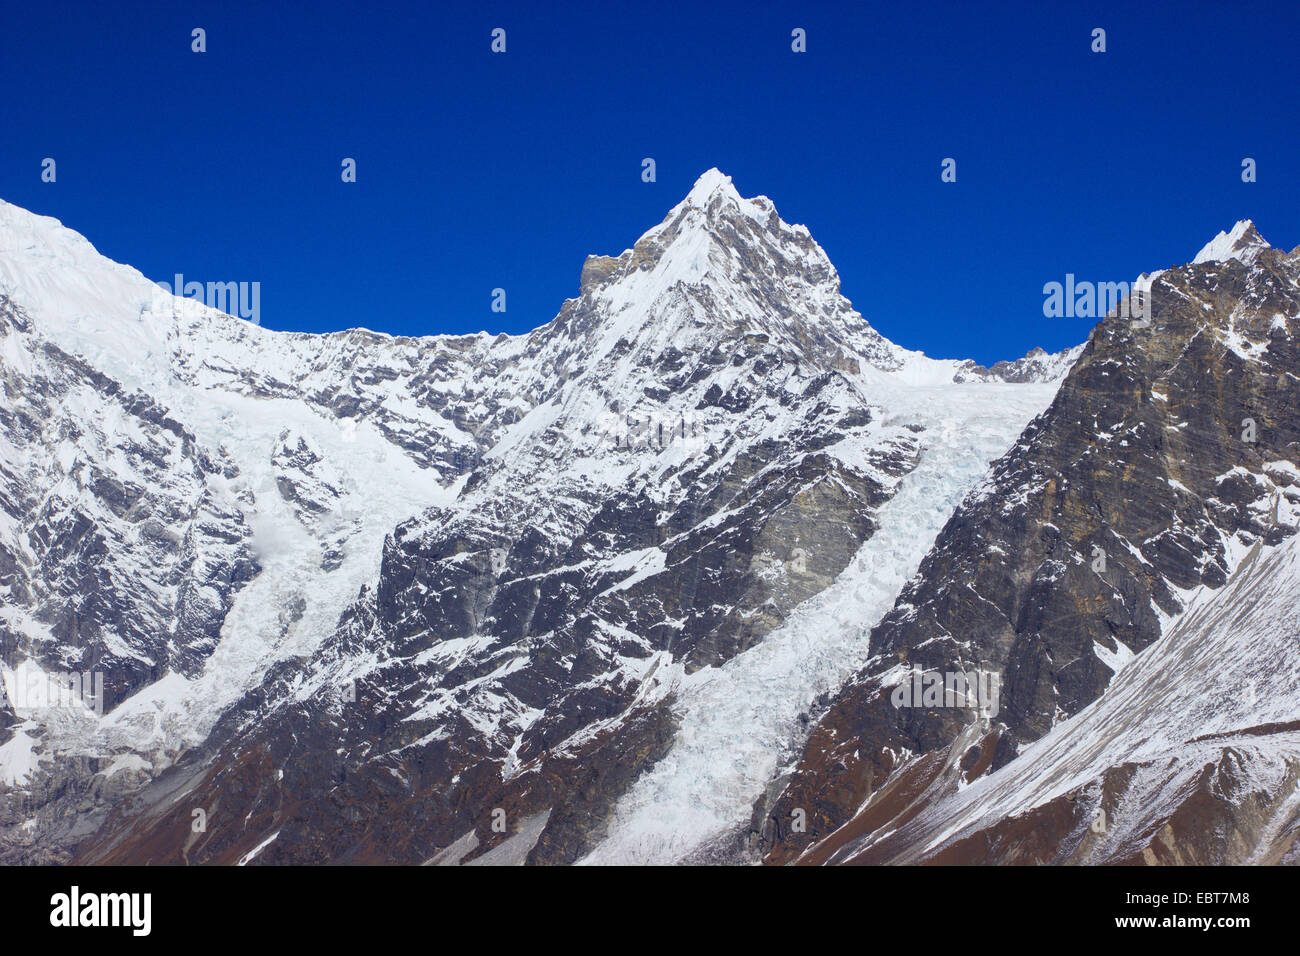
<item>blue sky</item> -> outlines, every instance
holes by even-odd
[[[1092,322],[1042,317],[1043,284],[1066,277],[1114,282],[1189,259],[1218,231],[1249,217],[1275,246],[1300,245],[1300,129],[1295,101],[1300,8],[1296,3],[736,4],[483,3],[128,3],[7,4],[1,19],[0,198],[65,221],[107,254],[158,280],[260,281],[263,325],[317,332],[359,326],[400,334],[526,330],[548,321],[576,290],[586,254],[618,254],[665,214],[711,165],[731,175],[742,195],[768,194],[786,221],[806,223],[841,272],[844,292],[875,327],[897,342],[938,357],[972,357],[984,363],[1082,342]],[[507,54],[489,52],[492,28],[507,29]],[[358,182],[340,182],[342,158],[358,160]],[[207,30],[207,53],[190,52],[191,28]],[[1107,53],[1090,52],[1092,28],[1107,29]],[[40,182],[42,158],[57,159],[57,183]],[[944,157],[957,159],[957,183],[939,181]],[[807,53],[790,51],[792,28],[807,30]],[[491,290],[506,288],[508,312],[491,312]],[[1241,182],[1242,158],[1257,160],[1258,182]],[[656,159],[658,182],[641,182],[642,158]]]

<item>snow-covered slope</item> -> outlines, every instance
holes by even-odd
[[[363,584],[373,583],[385,534],[420,507],[453,496],[368,422],[346,432],[303,401],[252,397],[225,390],[160,389],[163,401],[121,385],[41,337],[37,320],[11,310],[3,335],[0,481],[5,485],[1,513],[3,676],[15,736],[0,751],[0,777],[41,794],[68,793],[68,778],[103,776],[108,800],[168,766],[177,754],[204,741],[218,717],[254,685],[275,662],[310,652],[330,633]],[[68,672],[98,675],[103,681],[102,713],[46,699],[49,681]],[[21,849],[42,834],[34,824],[15,834],[20,859],[47,859]],[[285,453],[305,445],[322,457]],[[36,820],[18,810],[14,825]]]
[[[114,787],[132,787],[205,738],[219,715],[257,683],[274,662],[310,652],[327,636],[363,584],[373,582],[384,537],[396,523],[424,507],[454,497],[454,484],[423,468],[425,454],[396,440],[403,416],[359,411],[351,418],[337,416],[322,396],[329,381],[356,406],[367,398],[344,351],[358,340],[370,345],[370,362],[384,370],[402,366],[402,343],[361,332],[325,337],[277,335],[188,300],[170,297],[136,271],[104,259],[81,237],[53,221],[0,202],[0,346],[0,430],[0,564],[3,568],[3,674],[10,721],[21,721],[0,755],[0,776],[42,792],[56,792],[100,762]],[[64,672],[99,674],[104,680],[103,716],[81,707],[49,706],[43,687]],[[17,845],[40,838],[34,819],[22,818]],[[442,418],[424,413],[424,428]],[[315,455],[293,454],[301,444]]]

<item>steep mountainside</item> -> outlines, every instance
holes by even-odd
[[[1300,604],[1295,597],[1300,581],[1300,538],[1291,536],[1275,549],[1256,542],[1223,589],[1202,588],[1190,599],[1188,611],[1158,642],[1120,671],[1101,698],[1030,746],[1011,764],[962,788],[953,787],[960,764],[934,765],[926,801],[914,801],[919,813],[891,832],[876,830],[866,839],[847,825],[814,849],[812,856],[836,862],[945,863],[1229,864],[1300,863],[1300,729],[1295,700],[1300,677]],[[955,748],[958,752],[981,735],[978,730]]]
[[[1007,767],[998,779],[1024,779],[1043,747],[1016,754],[1066,721],[1058,740],[1074,740],[1083,732],[1071,718],[1098,699],[1136,653],[1153,676],[1151,645],[1193,633],[1187,606],[1204,589],[1221,589],[1247,553],[1277,546],[1294,535],[1300,510],[1300,421],[1294,413],[1300,376],[1300,250],[1289,254],[1269,248],[1249,222],[1211,242],[1193,264],[1151,276],[1152,318],[1146,326],[1112,316],[1098,326],[1045,414],[1036,419],[953,516],[892,610],[871,632],[871,659],[832,701],[777,799],[759,809],[758,837],[772,862],[821,858],[819,847],[868,845],[884,839],[902,857],[921,846],[898,844],[912,815],[935,819],[928,806],[939,792],[951,793],[988,770]],[[1217,613],[1207,640],[1256,670],[1273,666],[1275,641],[1248,641],[1245,634],[1269,631],[1277,613],[1243,583]],[[965,701],[932,699],[896,706],[895,692],[916,669],[933,674],[986,672],[1001,679],[996,720],[983,722]],[[965,843],[962,858],[984,862],[1017,857],[994,828],[986,843]],[[1230,682],[1205,674],[1203,686],[1183,691],[1200,706],[1229,706]],[[1216,857],[1184,832],[1169,838],[1167,853],[1185,859]],[[1297,707],[1294,678],[1275,682],[1285,709]],[[1151,708],[1163,683],[1125,687]],[[1049,858],[1067,830],[1049,827],[1041,838]],[[1192,722],[1180,726],[1188,738],[1219,726]],[[1240,633],[1224,633],[1233,607],[1240,616]],[[1294,651],[1296,628],[1274,635]],[[807,815],[806,830],[791,826],[796,809]],[[1106,750],[1118,773],[1124,750]],[[1149,823],[1158,811],[1150,806],[1137,815]],[[1279,559],[1260,557],[1261,567],[1282,566]]]

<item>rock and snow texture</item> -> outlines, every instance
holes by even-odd
[[[0,590],[0,642],[6,661],[20,653],[31,666],[54,672],[99,672],[104,678],[102,708],[110,709],[165,670],[193,676],[218,641],[222,623],[241,587],[258,572],[253,537],[236,496],[238,468],[223,449],[200,447],[192,433],[149,396],[128,390],[41,337],[28,316],[0,297]],[[8,695],[21,710],[29,688],[8,674]]]
[[[1116,375],[1085,347],[984,367],[907,351],[878,335],[840,294],[836,271],[805,227],[783,223],[769,199],[740,197],[727,176],[710,169],[665,219],[618,256],[591,256],[555,320],[526,335],[395,338],[360,330],[322,336],[275,333],[168,295],[55,222],[0,203],[0,384],[0,579],[7,686],[39,671],[95,665],[113,675],[107,710],[0,705],[0,860],[254,864],[312,862],[592,862],[751,857],[771,841],[764,824],[826,708],[879,651],[866,633],[895,614],[901,589],[922,587],[958,513],[990,495],[990,461],[1022,455],[1071,367],[1091,361],[1095,375]],[[1221,527],[1250,528],[1270,491],[1284,522],[1291,506],[1284,453],[1216,476],[1218,493],[1174,469],[1163,488],[1194,488]],[[1242,362],[1264,355],[1256,323],[1265,304],[1280,308],[1269,335],[1290,337],[1291,304],[1241,268],[1263,260],[1245,230],[1226,240],[1231,259],[1206,285],[1252,284],[1253,299],[1207,337]],[[1143,641],[1098,636],[1077,700],[1135,668],[1160,628],[1143,623]],[[1157,547],[1156,564],[1206,527],[1182,508],[1188,528]],[[196,801],[224,807],[195,840],[188,810]],[[1196,572],[1211,587],[1230,559],[1228,545]],[[1116,428],[1097,457],[1122,458],[1125,432]],[[1184,573],[1155,614],[1174,615]]]
[[[871,659],[832,701],[786,779],[781,797],[760,808],[757,837],[771,862],[823,862],[861,855],[867,860],[921,858],[930,844],[902,844],[906,821],[990,769],[1011,780],[1033,742],[1067,724],[1112,687],[1153,674],[1146,657],[1205,594],[1223,588],[1247,552],[1258,553],[1272,575],[1290,566],[1269,560],[1269,550],[1289,543],[1300,521],[1300,423],[1294,413],[1300,370],[1295,338],[1300,315],[1300,256],[1263,247],[1248,255],[1216,255],[1153,276],[1151,322],[1140,326],[1113,316],[1098,326],[1050,405],[958,510],[893,608],[871,633]],[[994,727],[981,727],[970,711],[956,707],[894,707],[888,691],[912,666],[939,674],[976,668],[1001,675],[1001,705]],[[994,863],[1000,838],[1019,839],[1037,831],[1033,860],[1062,860],[1076,820],[1045,815],[1021,829],[998,830],[997,814],[979,823],[988,833],[945,858]],[[1240,858],[1239,848],[1199,846],[1186,830],[1151,849],[1151,858],[1225,862]],[[1184,690],[1201,710],[1238,707],[1243,689],[1208,680]],[[1263,641],[1231,645],[1242,666],[1268,668],[1277,654]],[[1278,706],[1300,711],[1296,687],[1280,680],[1273,702],[1254,709],[1262,725]],[[1243,631],[1273,626],[1251,618],[1256,601],[1225,597]],[[1209,809],[1258,836],[1246,818],[1257,810],[1224,801]],[[1186,740],[1217,729],[1188,708],[1183,715]],[[788,820],[796,808],[808,815],[808,830],[793,833]],[[1240,226],[1220,251],[1231,252],[1254,230]],[[1219,616],[1209,639],[1229,642],[1227,619]],[[1260,842],[1250,852],[1273,853]]]
[[[981,860],[985,862],[1046,863],[1245,863],[1300,862],[1300,718],[1296,700],[1300,677],[1300,538],[1293,536],[1271,549],[1258,542],[1245,553],[1228,583],[1218,590],[1199,588],[1163,636],[1119,675],[1099,699],[1028,747],[1010,764],[936,800],[898,830],[853,839],[836,848],[832,860],[896,862]]]
[[[1052,355],[1037,347],[1020,359],[995,363],[991,368],[985,368],[969,361],[961,364],[954,374],[954,382],[979,381],[1002,381],[1010,383],[1055,383],[1063,379],[1083,351],[1084,345],[1078,346]]]

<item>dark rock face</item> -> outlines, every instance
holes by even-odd
[[[1300,538],[1292,535],[1275,547],[1258,540],[1246,551],[1223,588],[1198,590],[1187,613],[1179,617],[1156,644],[1121,667],[1102,698],[1040,739],[994,773],[979,765],[1000,750],[999,729],[972,723],[950,744],[908,761],[846,823],[800,856],[800,863],[1122,864],[1179,865],[1264,864],[1293,861],[1300,847],[1300,822],[1295,813],[1300,725],[1293,717],[1300,652],[1295,640],[1300,614],[1293,592],[1300,577]],[[1287,509],[1287,524],[1294,528],[1300,509]]]
[[[1300,256],[1266,249],[1250,265],[1234,259],[1171,269],[1154,277],[1152,323],[1144,329],[1113,316],[1098,326],[1049,410],[1031,424],[1015,448],[995,465],[985,485],[959,507],[895,607],[871,632],[872,663],[839,694],[823,716],[785,790],[760,829],[771,862],[785,862],[850,820],[876,784],[895,773],[901,757],[947,748],[974,715],[966,709],[895,708],[890,702],[891,670],[903,666],[941,672],[979,667],[1002,675],[1000,722],[1006,726],[992,768],[1008,763],[1020,748],[1099,697],[1112,676],[1101,652],[1141,651],[1161,635],[1160,614],[1178,613],[1190,588],[1221,588],[1231,569],[1228,549],[1260,541],[1273,545],[1295,530],[1276,522],[1278,496],[1299,500],[1295,464],[1300,457],[1300,421],[1294,414],[1300,370],[1297,348]],[[793,834],[785,824],[794,808],[807,808],[808,831]]]

